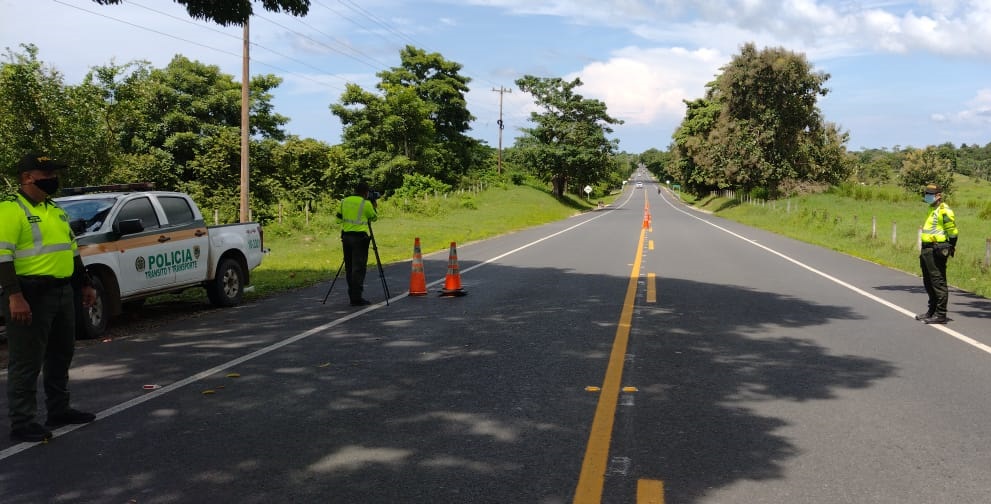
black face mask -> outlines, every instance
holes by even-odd
[[[59,187],[59,180],[57,176],[52,178],[40,179],[36,179],[33,184],[45,193],[50,196],[54,194],[58,191]]]

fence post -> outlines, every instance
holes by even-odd
[[[283,224],[283,203],[280,199],[278,208],[279,210],[279,215],[278,220],[279,224]]]
[[[991,266],[991,238],[986,238],[986,247],[984,264],[986,268]]]
[[[305,220],[307,227],[310,223],[310,201],[307,201],[305,208]]]
[[[892,224],[892,243],[893,245],[897,245],[897,223],[893,221]]]
[[[214,225],[219,225],[219,210],[215,209],[214,212]]]
[[[872,216],[872,229],[871,238],[875,240],[877,236],[876,232],[877,234],[876,216]]]

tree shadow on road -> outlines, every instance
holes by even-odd
[[[629,279],[550,268],[516,268],[489,263],[485,275],[465,276],[466,298],[411,297],[338,324],[340,317],[357,312],[335,297],[322,306],[327,283],[232,310],[213,311],[121,342],[113,351],[84,352],[77,363],[91,373],[74,382],[81,402],[108,408],[134,398],[143,383],[168,384],[295,336],[310,336],[236,365],[240,378],[226,378],[223,371],[55,440],[51,446],[21,454],[0,473],[4,502],[47,501],[66,494],[89,502],[156,501],[303,502],[566,503],[573,495],[598,398],[583,387],[602,383]],[[613,451],[634,454],[636,473],[670,480],[669,502],[694,503],[709,491],[742,480],[778,479],[797,449],[779,432],[786,420],[757,413],[736,403],[739,398],[756,396],[797,402],[831,400],[838,390],[862,388],[893,373],[891,364],[858,356],[837,356],[802,336],[800,329],[858,317],[847,307],[823,305],[742,287],[666,279],[665,291],[677,292],[635,317],[629,352],[637,356],[627,371],[641,389],[635,414],[621,414],[614,436]],[[88,470],[45,489],[18,484],[46,471],[70,476],[79,464]],[[626,503],[637,481],[610,473],[607,486]],[[388,266],[389,284],[404,285],[408,266]],[[522,278],[536,290],[495,288],[495,282]],[[427,271],[444,271],[445,261],[429,260]],[[765,337],[771,327],[790,333],[788,337]],[[375,278],[369,278],[369,297],[375,296]],[[463,270],[479,264],[462,260]]]
[[[709,284],[680,279],[664,279],[664,290],[674,294],[660,297],[656,309],[644,311],[635,330],[631,351],[636,357],[629,367],[628,379],[639,385],[636,408],[626,423],[630,438],[654,438],[666,441],[658,446],[631,445],[624,448],[635,455],[636,472],[646,479],[664,479],[667,502],[694,503],[709,492],[743,480],[781,479],[788,460],[799,455],[798,450],[780,431],[789,424],[784,419],[759,413],[748,406],[754,402],[784,401],[800,403],[835,399],[839,390],[864,388],[896,372],[893,365],[881,360],[853,355],[831,355],[828,350],[802,335],[804,328],[827,325],[833,320],[852,320],[859,317],[847,307],[819,305],[808,301],[737,286]]]

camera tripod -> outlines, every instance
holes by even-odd
[[[375,257],[377,267],[385,296],[387,307],[389,304],[390,295],[385,276],[383,267],[382,267],[376,240],[372,228],[371,222],[367,222],[371,244]],[[332,282],[323,300],[322,304],[325,304],[339,277],[339,276],[345,265],[346,261],[342,259],[342,262],[338,269]]]

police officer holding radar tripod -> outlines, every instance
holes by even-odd
[[[325,303],[339,276],[341,269],[345,269],[351,306],[364,306],[372,304],[363,295],[363,287],[367,266],[369,244],[373,246],[379,271],[388,304],[389,293],[370,222],[377,220],[377,200],[380,194],[370,191],[368,182],[360,181],[356,187],[355,194],[342,199],[337,216],[342,226],[341,238],[343,250],[343,261],[324,299]]]

